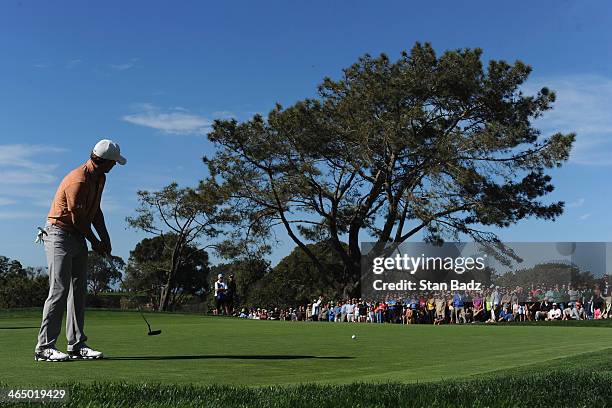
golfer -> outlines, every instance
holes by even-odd
[[[112,249],[110,239],[100,207],[100,202],[106,179],[106,175],[117,163],[124,165],[126,160],[120,153],[119,145],[110,140],[102,140],[95,145],[88,161],[72,171],[63,179],[54,197],[43,233],[44,245],[47,258],[49,275],[49,295],[45,302],[41,325],[35,350],[35,361],[64,361],[69,359],[98,359],[103,357],[102,353],[87,346],[85,342],[87,338],[84,332],[84,311],[87,282],[86,276],[88,251],[86,240],[90,242],[93,251],[103,256],[110,256]],[[61,331],[62,318],[67,306],[66,334],[68,355],[56,349],[56,342]],[[92,223],[99,237],[99,239],[92,231]]]

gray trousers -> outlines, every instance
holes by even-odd
[[[42,349],[54,347],[60,334],[63,315],[67,306],[66,332],[68,352],[77,349],[87,338],[84,333],[84,313],[87,282],[87,261],[88,251],[85,237],[70,233],[48,223],[44,228],[48,235],[44,236],[44,244],[48,265],[50,290],[44,306],[41,326],[35,351],[39,353]]]

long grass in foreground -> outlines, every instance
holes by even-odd
[[[346,385],[332,385],[310,384],[291,386],[248,387],[240,386],[184,386],[176,385],[103,383],[63,385],[70,389],[70,400],[64,403],[53,403],[52,407],[161,407],[165,406],[218,408],[225,407],[273,407],[277,408],[326,407],[510,407],[612,407],[612,348],[601,351],[581,354],[573,357],[556,359],[541,363],[483,374],[469,380],[444,380],[436,382],[410,384],[394,383],[357,383]],[[28,406],[38,406],[42,404],[24,404]]]
[[[51,405],[55,407],[160,407],[164,406],[221,408],[226,407],[273,407],[277,408],[326,407],[537,407],[603,407],[612,405],[612,375],[608,373],[572,373],[568,369],[543,373],[492,377],[481,379],[418,384],[357,384],[332,386],[316,385],[258,387],[254,388],[222,386],[180,386],[105,384],[76,385],[71,387],[71,398],[69,402]],[[42,404],[25,404],[31,406]]]

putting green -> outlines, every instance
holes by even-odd
[[[146,336],[146,325],[137,313],[89,310],[86,319],[86,329],[91,346],[104,352],[107,359],[100,361],[74,361],[63,363],[34,362],[33,355],[41,312],[0,312],[1,382],[14,386],[41,386],[55,383],[96,382],[253,385],[288,384],[304,382],[337,383],[398,381],[403,382],[428,381],[472,376],[477,374],[527,365],[604,349],[612,345],[612,327],[519,326],[515,325],[481,326],[453,326],[353,324],[255,321],[176,314],[147,314],[153,329],[163,329],[161,336]],[[64,332],[57,348],[65,349]]]

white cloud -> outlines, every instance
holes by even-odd
[[[0,197],[0,206],[4,206],[16,204],[17,202],[11,199]]]
[[[210,127],[212,122],[208,119],[190,112],[184,108],[180,107],[175,107],[167,109],[163,109],[154,105],[146,103],[133,105],[134,110],[138,112],[123,116],[123,120],[130,123],[155,129],[168,134],[203,135],[210,131]]]
[[[26,210],[35,207],[48,209],[56,187],[53,183],[58,180],[54,174],[57,165],[43,162],[43,160],[50,160],[52,155],[66,151],[57,147],[36,145],[15,144],[11,145],[0,145],[0,190],[2,194],[0,205],[19,209],[19,211],[2,211],[1,219],[17,219],[32,218],[45,212],[25,212]]]
[[[13,144],[11,145],[0,145],[0,167],[16,167],[36,171],[42,171],[47,172],[53,170],[56,166],[42,163],[38,160],[34,160],[34,157],[56,153],[60,153],[65,151],[65,149],[49,146],[17,144]]]
[[[58,166],[54,164],[43,163],[41,160],[50,154],[59,153],[64,151],[64,149],[48,146],[34,145],[15,144],[11,145],[0,145],[0,185],[5,184],[33,184],[50,183],[55,181],[55,177],[52,173]]]
[[[575,201],[568,204],[567,207],[570,208],[578,208],[583,206],[585,202],[585,198],[579,198],[579,199]]]
[[[116,71],[125,71],[130,69],[136,66],[136,62],[138,62],[139,58],[133,58],[128,62],[116,64],[109,64],[110,68]]]
[[[42,184],[51,183],[56,180],[56,177],[50,174],[46,173],[25,171],[20,171],[17,170],[13,171],[0,171],[0,185],[7,184]]]
[[[81,65],[82,61],[81,59],[71,59],[73,60],[69,60],[66,64],[66,68],[71,69],[76,68],[80,63]]]
[[[584,220],[583,221],[588,219],[591,215],[590,213],[586,213],[588,214],[584,214],[579,217],[580,220]]]
[[[38,213],[34,212],[14,211],[0,211],[0,219],[8,219],[12,220],[17,219],[24,219],[45,218],[45,214]]]
[[[577,138],[570,159],[571,163],[583,165],[608,166],[612,165],[612,116],[610,112],[612,107],[612,79],[596,75],[576,75],[570,76],[537,79],[528,83],[524,90],[531,95],[546,85],[556,93],[557,99],[552,110],[545,113],[544,117],[534,122],[547,136],[555,132],[577,132]]]

